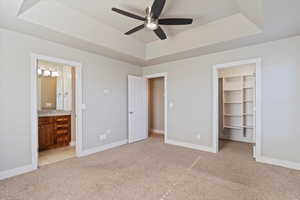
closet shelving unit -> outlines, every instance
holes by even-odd
[[[222,92],[223,124],[223,135],[225,139],[229,139],[243,142],[254,143],[254,130],[255,122],[254,118],[255,96],[255,74],[244,74],[242,75],[238,75],[226,76],[222,77],[223,90]]]

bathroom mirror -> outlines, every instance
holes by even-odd
[[[73,72],[74,74],[72,67],[61,64],[55,63],[39,60],[37,69],[38,83],[38,107],[39,111],[45,111],[58,110],[71,111],[72,109],[73,91],[72,93]]]

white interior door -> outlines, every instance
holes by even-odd
[[[147,81],[145,78],[141,77],[132,76],[128,76],[128,136],[129,140],[128,141],[129,143],[133,143],[142,140],[146,139],[148,136],[148,130],[147,103]]]

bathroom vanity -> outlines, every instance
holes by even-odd
[[[55,111],[51,112],[39,112],[38,128],[39,138],[38,136],[39,147],[39,151],[47,150],[56,148],[60,147],[69,146],[71,139],[71,113],[62,111],[61,112]]]

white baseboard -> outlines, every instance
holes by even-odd
[[[76,141],[71,141],[69,145],[69,146],[73,147],[76,146]]]
[[[256,161],[259,162],[263,163],[268,164],[279,166],[291,169],[300,170],[300,163],[297,163],[289,161],[281,160],[267,157],[261,156],[257,157],[256,156]]]
[[[123,145],[127,144],[128,142],[127,140],[124,140],[116,142],[109,144],[108,144],[101,146],[92,148],[87,150],[83,150],[80,154],[79,157],[87,156],[92,154],[107,150],[113,148]]]
[[[149,130],[153,133],[162,134],[163,135],[164,134],[164,130],[154,129]]]
[[[167,144],[175,145],[184,147],[198,150],[203,151],[214,153],[216,153],[214,149],[211,147],[209,147],[201,145],[194,144],[188,143],[172,140],[167,140],[166,143]]]
[[[0,174],[0,180],[2,180],[15,176],[30,172],[35,170],[36,168],[31,165],[27,165],[25,166],[24,166],[8,170],[5,171],[1,171]]]

